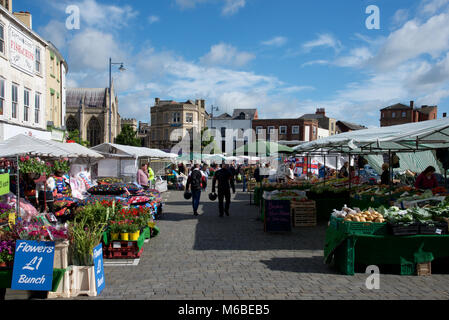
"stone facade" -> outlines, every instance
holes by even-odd
[[[309,120],[299,118],[297,119],[258,119],[252,121],[252,127],[254,131],[253,142],[257,139],[264,139],[268,140],[272,138],[269,131],[277,130],[277,139],[280,141],[312,141],[317,139],[318,135],[318,120],[315,119]]]
[[[189,133],[191,134],[193,131],[200,132],[206,127],[207,115],[205,107],[205,100],[189,100],[185,102],[165,101],[155,98],[155,105],[151,109],[151,135],[150,133],[151,148],[169,150],[180,141]]]
[[[112,97],[115,97],[112,102],[111,123],[111,141],[109,141],[109,88],[71,88],[67,89],[67,97],[66,126],[68,131],[72,131],[80,128],[81,122],[81,135],[82,139],[88,141],[91,147],[108,142],[114,143],[115,139],[121,130],[121,119],[118,110],[118,99],[115,95],[114,86],[112,83]]]

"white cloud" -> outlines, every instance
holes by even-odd
[[[323,65],[331,63],[327,60],[313,60],[302,64],[301,67],[305,67],[315,65]]]
[[[318,47],[326,47],[334,49],[337,52],[341,51],[343,47],[340,41],[330,34],[320,34],[317,39],[313,40],[307,42],[302,45],[303,49],[308,52]]]
[[[341,67],[359,67],[366,63],[369,59],[373,57],[372,53],[370,51],[367,47],[358,47],[360,48],[355,48],[350,50],[350,54],[349,55],[340,57],[335,60],[334,64]]]
[[[262,42],[263,45],[268,46],[280,47],[286,44],[288,40],[287,38],[282,36],[277,36],[279,37],[275,37],[269,40],[265,41]]]
[[[152,15],[148,17],[148,20],[150,24],[152,24],[160,21],[160,17],[153,15]]]
[[[397,10],[392,18],[392,24],[395,26],[402,25],[408,19],[409,15],[409,10],[407,9],[401,9]]]
[[[228,66],[241,67],[245,65],[255,58],[255,55],[251,53],[238,51],[234,46],[228,44],[222,43],[218,43],[220,44],[213,45],[208,53],[200,59],[201,63],[208,65],[217,65]]]
[[[387,70],[399,66],[400,64],[425,54],[429,54],[432,58],[436,58],[449,49],[449,17],[448,13],[442,13],[429,19],[424,23],[420,24],[417,20],[410,20],[401,28],[391,33],[377,55],[370,62],[383,70]]]
[[[246,0],[225,0],[225,4],[223,8],[222,9],[222,14],[227,16],[235,14],[242,8],[245,7],[246,3]]]
[[[449,4],[449,0],[423,0],[420,6],[421,8],[420,13],[433,15],[434,14],[439,10],[443,8],[448,4]]]

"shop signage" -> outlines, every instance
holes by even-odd
[[[18,290],[49,291],[52,289],[54,255],[55,249],[55,242],[39,241],[32,241],[18,240],[16,243],[11,290]]]
[[[265,200],[265,232],[282,232],[291,231],[291,222],[290,201],[286,200]]]
[[[101,292],[105,287],[105,278],[104,271],[103,256],[103,252],[102,245],[101,243],[96,247],[94,248],[93,253],[93,258],[95,269],[95,279],[97,295],[98,294],[102,293]]]
[[[7,174],[1,174],[0,177],[0,196],[7,194],[10,192],[10,180],[8,172]]]
[[[10,61],[11,65],[25,72],[30,74],[34,74],[35,60],[35,47],[32,40],[13,26],[10,26],[9,31],[9,43]]]

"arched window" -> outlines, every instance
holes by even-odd
[[[92,147],[100,144],[101,142],[101,127],[99,121],[94,116],[89,122],[87,128],[87,139],[89,142],[90,147]]]
[[[79,129],[78,121],[76,120],[74,116],[69,116],[66,122],[66,125],[67,131],[71,132]]]

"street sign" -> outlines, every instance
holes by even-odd
[[[11,286],[11,290],[51,291],[53,278],[53,269],[55,246],[55,242],[39,241],[33,241],[17,240],[16,245],[13,270],[13,274]]]
[[[97,295],[98,294],[102,293],[101,292],[105,287],[104,262],[103,264],[103,252],[102,245],[101,243],[96,247],[94,248],[93,253],[93,257],[95,272],[95,279]]]

